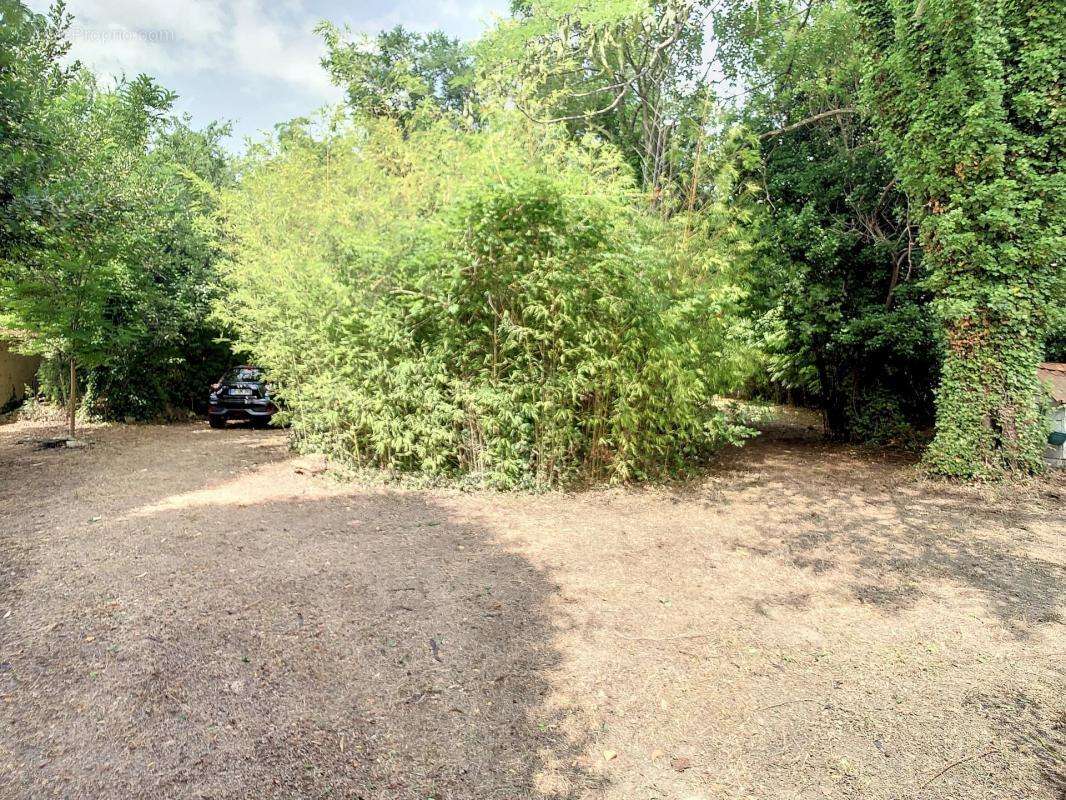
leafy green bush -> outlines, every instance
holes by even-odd
[[[86,404],[97,414],[110,418],[144,420],[182,416],[205,407],[209,387],[235,360],[218,326],[208,320],[219,285],[215,264],[220,254],[217,232],[213,223],[217,190],[234,182],[229,155],[222,145],[230,126],[214,123],[196,131],[180,118],[156,119],[144,157],[148,188],[157,196],[155,213],[148,218],[150,245],[138,266],[151,278],[151,289],[141,294],[117,293],[109,305],[113,312],[140,319],[144,330],[128,342],[121,355],[89,370],[86,382]]]
[[[921,282],[925,275],[921,250],[916,242],[905,197],[874,131],[861,113],[820,114],[829,109],[860,109],[859,86],[864,55],[859,17],[847,2],[814,3],[799,17],[790,3],[727,3],[715,24],[727,74],[734,72],[751,88],[737,114],[758,136],[758,161],[746,176],[760,188],[751,198],[755,206],[748,312],[764,356],[765,371],[750,388],[751,394],[809,404],[821,409],[826,433],[834,439],[875,443],[919,443],[916,433],[932,426],[933,391],[942,357],[937,324]]]
[[[218,310],[256,360],[268,370],[286,403],[297,443],[368,465],[435,476],[460,476],[498,487],[563,485],[592,480],[627,480],[676,470],[725,442],[738,442],[750,431],[714,404],[714,396],[743,380],[748,359],[733,321],[737,292],[711,258],[690,259],[698,234],[641,210],[629,171],[615,151],[592,140],[569,144],[561,131],[534,127],[502,114],[475,132],[448,120],[404,130],[383,119],[333,127],[323,137],[298,129],[252,153],[240,189],[227,196],[224,212],[233,248],[223,276],[228,291]]]
[[[775,206],[760,217],[760,234],[752,276],[751,310],[758,316],[757,330],[765,356],[766,372],[775,385],[801,391],[803,397],[821,409],[827,433],[834,439],[882,444],[920,441],[914,434],[932,425],[932,396],[939,354],[935,327],[923,293],[914,281],[897,280],[892,286],[891,266],[903,266],[891,249],[894,243],[869,242],[847,226],[853,211],[845,205],[840,186],[827,179],[817,200],[798,199],[774,185],[783,178],[803,188],[794,171],[782,167],[767,183],[774,193]],[[920,275],[920,262],[915,257],[914,274]]]

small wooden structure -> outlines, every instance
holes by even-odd
[[[1038,369],[1038,376],[1044,384],[1049,386],[1052,405],[1049,415],[1050,431],[1045,459],[1052,467],[1066,468],[1066,363],[1054,363],[1048,362],[1040,365]]]

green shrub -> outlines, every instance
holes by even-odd
[[[297,443],[361,464],[440,477],[466,476],[479,483],[501,487],[566,485],[584,481],[636,479],[676,471],[727,441],[737,442],[750,431],[714,404],[714,396],[744,379],[747,357],[735,324],[736,291],[713,259],[692,257],[696,235],[643,211],[628,170],[615,151],[593,141],[569,144],[561,133],[501,116],[474,132],[447,120],[405,131],[386,121],[367,121],[316,137],[307,130],[289,130],[280,140],[253,152],[239,190],[228,195],[224,212],[233,251],[223,273],[227,292],[218,312],[234,328],[240,344],[269,371],[286,403]]]

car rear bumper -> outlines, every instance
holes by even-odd
[[[208,409],[209,418],[229,420],[245,420],[268,419],[276,413],[277,409],[273,404],[259,405],[250,405],[245,406],[231,407],[220,405],[210,405]]]

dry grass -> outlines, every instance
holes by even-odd
[[[0,426],[0,798],[530,798],[1026,798],[1065,798],[1066,489],[1060,476],[1022,487],[969,489],[922,482],[907,458],[821,444],[794,423],[723,457],[705,479],[679,488],[609,490],[544,496],[405,491],[337,484],[287,452],[283,433],[196,426],[94,428],[86,451],[37,451],[23,440],[53,433],[44,421]]]

